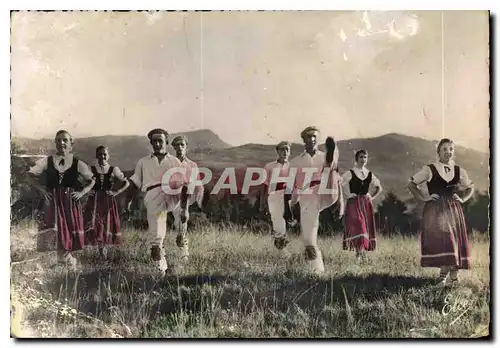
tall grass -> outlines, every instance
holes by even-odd
[[[229,224],[223,228],[208,225],[190,232],[191,259],[187,264],[180,263],[174,234],[169,234],[165,243],[167,259],[174,273],[163,279],[157,276],[149,262],[149,249],[145,242],[145,232],[129,230],[123,232],[125,240],[120,247],[111,249],[107,260],[101,260],[96,249],[88,248],[77,254],[82,264],[76,275],[55,264],[55,255],[33,253],[33,230],[28,226],[17,226],[12,229],[12,255],[17,258],[11,267],[13,304],[16,310],[13,320],[12,332],[20,336],[49,337],[328,337],[353,338],[432,337],[475,337],[488,335],[490,293],[489,254],[489,240],[478,233],[471,236],[472,270],[460,272],[461,282],[457,287],[441,287],[435,284],[438,270],[419,267],[417,239],[405,237],[379,238],[377,251],[370,253],[368,263],[357,263],[353,254],[342,250],[340,235],[319,238],[326,268],[325,274],[316,277],[305,273],[300,239],[295,236],[284,254],[274,249],[270,235],[240,231]]]

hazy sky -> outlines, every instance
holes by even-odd
[[[17,13],[12,16],[12,135],[37,138],[52,136],[57,129],[66,128],[76,136],[112,134],[146,134],[151,128],[163,127],[174,133],[208,127],[233,146],[245,143],[274,143],[284,139],[299,141],[299,131],[313,123],[322,129],[322,135],[331,134],[338,139],[373,136],[394,132],[437,140],[443,135],[453,138],[456,143],[484,151],[488,149],[489,125],[488,12],[444,12],[443,20],[440,12],[248,12],[74,13]]]

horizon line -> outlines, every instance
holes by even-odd
[[[336,142],[343,141],[349,141],[361,139],[372,139],[384,137],[384,136],[397,135],[406,137],[419,139],[431,142],[439,142],[440,139],[432,139],[396,132],[390,132],[372,136],[343,138],[341,137],[334,137]],[[222,139],[216,132],[208,128],[200,128],[198,129],[176,132],[169,133],[169,136],[180,134],[185,134],[206,131],[210,132],[231,148],[253,145],[274,145],[277,143],[275,142],[264,143],[252,142],[243,143],[238,145],[231,144]],[[75,136],[74,139],[84,139],[106,137],[142,137],[147,138],[147,135],[135,134],[109,134],[89,135]],[[18,138],[37,141],[52,140],[54,139],[48,137],[34,138],[24,136],[14,135],[11,133],[9,139]],[[487,154],[490,152],[489,145],[487,150],[480,150],[477,148],[456,144],[460,147],[473,150]],[[293,144],[304,145],[301,143],[288,140]],[[320,145],[324,145],[323,141]]]

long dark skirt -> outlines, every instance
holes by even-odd
[[[84,245],[84,223],[81,204],[72,198],[71,194],[74,190],[70,188],[59,188],[51,190],[52,198],[43,206],[41,220],[39,226],[37,242],[37,251],[44,251],[55,250],[62,251],[75,251],[83,249]]]
[[[120,244],[121,240],[120,223],[120,219],[117,204],[115,197],[107,195],[105,191],[95,191],[93,196],[89,197],[85,208],[84,215],[85,218],[86,244],[93,245],[101,245]]]
[[[466,224],[461,204],[456,200],[449,198],[441,198],[436,201],[426,202],[420,227],[420,241],[421,267],[428,267],[455,266],[461,269],[470,269],[470,255]]]
[[[372,251],[376,249],[376,238],[374,212],[372,202],[366,196],[358,195],[358,196],[348,199],[346,206],[345,221],[345,227],[343,241],[343,250],[356,250],[360,251],[364,250],[368,251]]]

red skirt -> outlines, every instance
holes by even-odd
[[[343,250],[360,250],[372,251],[376,249],[376,244],[375,221],[372,202],[365,195],[358,195],[358,196],[348,199],[345,212],[345,227],[343,241]]]
[[[72,199],[71,194],[74,190],[70,188],[59,188],[51,190],[52,198],[45,205],[42,211],[37,240],[37,251],[57,250],[62,251],[74,251],[83,249],[84,245],[84,223],[81,205],[79,202]]]
[[[449,198],[442,198],[436,201],[426,202],[423,213],[423,217],[421,221],[419,238],[421,261],[421,267],[427,267],[455,266],[461,269],[470,269],[470,258],[469,245],[465,220],[461,204],[456,200]]]
[[[120,219],[117,204],[115,197],[109,195],[102,191],[94,191],[93,195],[89,197],[85,209],[84,216],[85,218],[86,244],[93,245],[99,245],[120,244],[121,237],[120,228]]]

